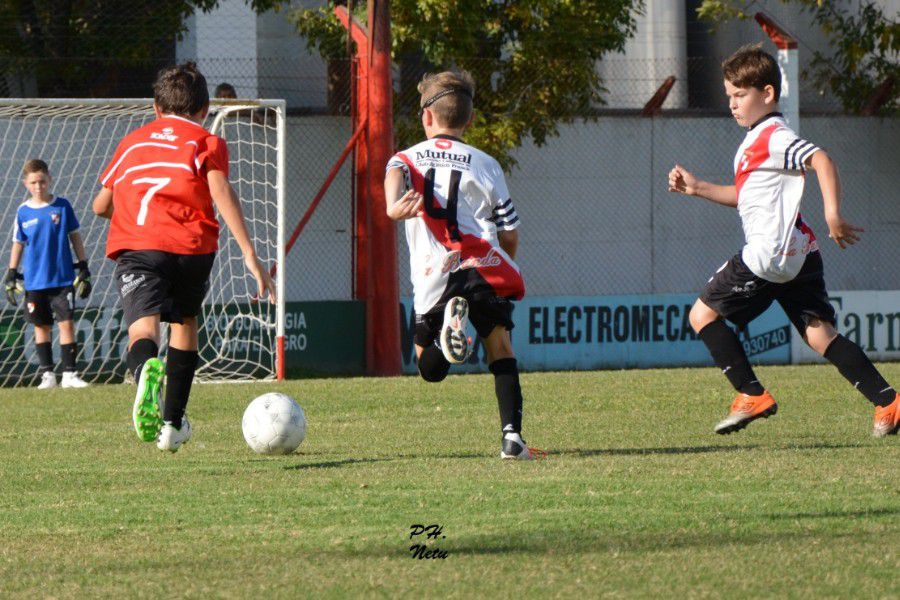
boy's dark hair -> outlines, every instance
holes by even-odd
[[[235,87],[232,84],[225,82],[218,84],[214,91],[214,95],[216,98],[235,99],[237,98],[237,95]]]
[[[209,96],[206,79],[197,68],[195,62],[187,62],[183,64],[165,68],[159,71],[154,86],[154,100],[162,113],[191,117],[209,105]]]
[[[25,164],[22,170],[22,176],[24,180],[29,174],[41,172],[49,176],[49,168],[46,162],[40,159],[29,159]]]
[[[458,129],[466,126],[472,117],[475,86],[472,76],[467,71],[446,71],[435,74],[426,74],[418,85],[418,90],[421,95],[420,104],[421,109],[429,108],[433,112],[441,126],[454,129]]]
[[[775,59],[769,54],[763,50],[760,44],[752,44],[743,46],[722,63],[724,78],[733,85],[740,88],[747,88],[752,87],[762,91],[768,84],[773,87],[776,102],[780,99],[781,83],[781,72]]]

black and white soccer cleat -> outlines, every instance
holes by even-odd
[[[504,434],[502,441],[501,458],[513,460],[531,460],[535,457],[532,451],[521,437],[520,433],[509,432]]]
[[[455,297],[450,299],[445,307],[443,325],[440,332],[440,346],[445,357],[450,364],[461,364],[467,360],[471,351],[471,344],[466,332],[468,321],[468,304],[464,297]]]

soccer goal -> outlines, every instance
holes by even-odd
[[[9,232],[3,253],[8,256],[17,207],[29,196],[21,182],[21,170],[26,159],[39,158],[50,164],[52,194],[67,198],[76,210],[95,286],[89,299],[76,301],[76,329],[79,346],[79,368],[84,379],[94,382],[120,381],[126,374],[124,359],[127,343],[113,275],[114,263],[104,257],[108,221],[92,215],[91,201],[99,189],[98,177],[124,135],[154,118],[151,99],[0,99],[0,195],[4,200],[0,213],[0,226]],[[284,100],[213,101],[205,128],[227,140],[230,156],[230,179],[240,198],[247,225],[261,261],[271,269],[277,265],[278,303],[256,298],[256,282],[247,274],[239,247],[223,223],[217,257],[200,321],[200,365],[196,374],[199,381],[251,380],[283,377],[284,251],[284,180],[285,106]],[[24,301],[15,307],[3,301],[0,310],[0,385],[31,385],[38,379],[33,329],[24,319]],[[58,332],[54,328],[54,358],[59,362]]]

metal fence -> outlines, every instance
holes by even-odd
[[[606,115],[595,122],[579,122],[565,127],[541,149],[529,143],[515,153],[519,164],[506,178],[522,222],[518,261],[523,270],[529,295],[541,296],[681,292],[697,292],[712,273],[743,246],[743,236],[737,212],[702,200],[667,192],[667,173],[677,161],[702,178],[721,183],[733,182],[733,156],[745,132],[729,118],[684,116],[651,118]],[[844,217],[866,229],[861,243],[842,252],[828,237],[816,176],[810,172],[801,211],[816,233],[824,251],[828,286],[834,289],[900,289],[900,269],[896,268],[900,235],[900,133],[900,119],[814,117],[802,120],[801,133],[827,150],[839,165],[844,189]],[[400,241],[401,295],[410,295],[407,246]]]

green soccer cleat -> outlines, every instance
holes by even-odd
[[[133,421],[136,433],[143,442],[152,442],[156,440],[163,425],[160,406],[160,400],[162,384],[165,373],[164,364],[157,358],[151,358],[145,362],[141,369],[133,409]]]

